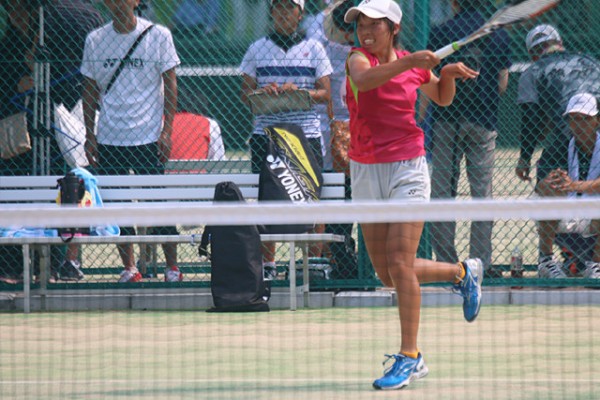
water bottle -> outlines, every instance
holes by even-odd
[[[511,278],[523,278],[523,257],[521,252],[518,246],[514,248],[511,254],[510,266],[511,274]]]

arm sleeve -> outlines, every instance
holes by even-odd
[[[539,140],[542,133],[543,120],[542,111],[539,106],[539,105],[531,103],[521,104],[521,113],[522,111],[521,122],[520,149],[520,157],[528,163],[530,163],[532,155]]]
[[[314,40],[310,41],[314,46],[314,55],[316,62],[316,79],[320,79],[324,76],[331,75],[333,71],[332,65],[322,44]]]
[[[208,160],[225,160],[225,153],[224,144],[222,139],[221,130],[217,122],[213,119],[209,119],[210,129],[210,139],[208,153]]]
[[[244,56],[240,65],[240,71],[244,74],[256,79],[256,67],[257,69],[256,61],[256,57],[254,53],[254,44],[249,47]]]
[[[161,74],[179,65],[180,64],[180,60],[176,51],[176,50],[171,32],[166,28],[160,26],[161,32],[161,42],[160,40],[161,48],[160,54],[161,60]]]
[[[81,74],[86,77],[93,79],[95,79],[94,67],[94,63],[91,56],[93,47],[92,40],[89,34],[85,41],[84,50],[82,58],[82,63],[80,69]]]
[[[489,55],[487,61],[488,68],[492,67],[495,70],[500,71],[504,69],[508,69],[512,64],[511,60],[512,54],[511,38],[504,29],[502,29],[495,32],[491,37],[485,49],[487,54]]]
[[[511,39],[507,32],[502,30],[498,33],[501,38],[500,49],[500,59],[499,63],[500,69],[507,69],[512,66],[512,46]]]

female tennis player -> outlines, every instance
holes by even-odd
[[[364,200],[428,201],[430,197],[430,179],[425,158],[424,135],[415,120],[415,106],[418,88],[440,106],[447,106],[452,102],[455,92],[455,79],[475,79],[479,74],[462,63],[448,64],[442,69],[439,78],[430,71],[441,61],[432,51],[407,52],[394,49],[403,12],[394,0],[365,0],[345,14],[345,22],[356,22],[356,30],[361,47],[352,49],[347,59],[347,102],[350,114],[351,142],[349,152],[353,199]],[[386,361],[395,361],[373,385],[377,389],[401,389],[414,380],[425,376],[429,372],[417,345],[421,301],[420,283],[439,281],[453,282],[455,291],[463,297],[463,311],[465,319],[470,322],[477,318],[480,306],[483,269],[480,259],[471,259],[454,264],[415,258],[424,222],[398,223],[361,224],[367,250],[378,277],[386,287],[394,287],[397,294],[401,329],[401,346],[398,354],[386,355]]]

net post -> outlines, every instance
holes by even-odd
[[[296,286],[296,276],[295,253],[295,241],[291,241],[290,244],[289,279],[290,289],[289,287],[290,293],[290,311],[294,311],[297,309]]]
[[[310,278],[309,273],[308,258],[309,246],[309,242],[305,241],[303,248],[303,284],[302,288],[303,294],[303,303],[305,308],[309,308],[309,280]]]
[[[24,244],[22,249],[23,255],[23,292],[24,296],[23,311],[25,314],[29,314],[31,310],[30,309],[30,248],[29,244]]]

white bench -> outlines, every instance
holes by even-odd
[[[216,184],[226,181],[232,181],[240,187],[242,193],[247,200],[258,199],[258,174],[171,174],[169,175],[133,175],[97,176],[103,201],[106,203],[118,201],[137,201],[141,202],[156,201],[212,201]],[[13,203],[54,203],[57,192],[57,180],[63,176],[0,176],[0,204]],[[344,175],[340,173],[324,173],[321,200],[339,200],[344,199]]]
[[[143,202],[178,201],[212,201],[216,184],[225,181],[236,182],[246,200],[255,200],[258,196],[258,174],[175,174],[173,175],[147,175],[97,176],[102,197],[105,203],[129,201]],[[36,204],[54,203],[57,194],[56,183],[61,176],[24,176],[12,177],[0,176],[0,206],[9,204],[30,207]],[[301,289],[304,295],[304,306],[308,306],[309,296],[308,249],[309,243],[322,242],[344,242],[344,237],[340,235],[307,233],[305,234],[277,234],[261,235],[262,242],[285,242],[290,244],[289,274],[290,288],[290,309],[295,310],[297,306],[296,295],[296,266],[295,249],[297,244],[302,246],[303,254],[303,285]],[[200,239],[196,235],[159,236],[138,235],[127,237],[75,237],[71,243],[89,244],[114,243],[136,243],[144,245],[168,242],[183,243],[198,243]],[[340,201],[344,199],[344,175],[340,173],[325,173],[321,196],[322,201],[336,200]],[[28,253],[30,245],[54,245],[62,243],[60,238],[0,238],[0,245],[18,244],[24,246],[24,252]],[[29,283],[27,279],[24,289],[27,300],[29,296]],[[25,259],[24,272],[29,270],[29,261]],[[47,264],[41,269],[41,274],[47,274]],[[45,290],[45,276],[42,276],[42,290]]]

